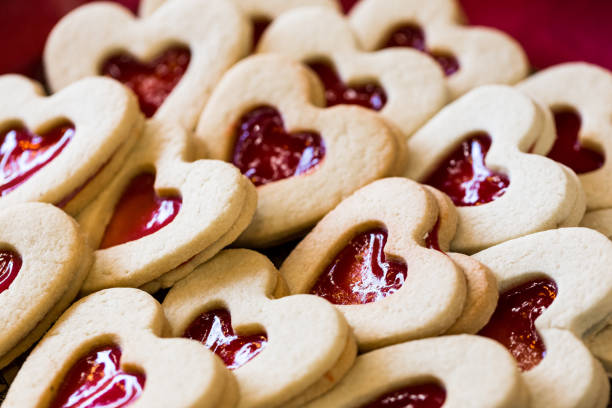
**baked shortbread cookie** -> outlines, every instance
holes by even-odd
[[[143,136],[126,161],[125,165],[103,192],[78,217],[79,223],[89,234],[95,249],[93,266],[82,289],[82,293],[90,293],[103,288],[119,286],[140,287],[150,292],[170,286],[197,266],[234,241],[248,225],[256,208],[256,191],[252,184],[234,167],[226,163],[210,160],[191,161],[187,132],[178,127],[151,119],[146,125]]]
[[[258,207],[252,223],[238,241],[239,245],[254,247],[271,246],[298,236],[313,225],[345,197],[364,185],[379,178],[394,174],[403,166],[403,149],[394,130],[375,113],[360,107],[344,106],[322,109],[324,91],[310,70],[284,56],[270,54],[250,57],[233,67],[218,85],[200,119],[196,133],[201,158],[207,153],[209,158],[233,162],[258,188]]]
[[[491,320],[479,334],[498,340],[503,343],[516,358],[530,393],[531,407],[537,408],[542,407],[605,407],[609,397],[609,385],[603,367],[592,355],[582,340],[586,333],[605,322],[612,311],[612,277],[609,273],[609,266],[612,261],[612,243],[601,234],[585,228],[567,228],[541,232],[506,242],[478,253],[473,256],[489,267],[497,278],[500,295],[499,304]]]
[[[0,76],[0,139],[1,146],[0,187],[0,208],[26,202],[37,201],[55,204],[71,214],[75,214],[97,195],[119,169],[139,136],[143,121],[135,98],[121,86],[110,80],[98,78],[82,80],[48,98],[39,84],[18,75]]]
[[[459,221],[456,235],[450,248],[463,253],[470,253],[508,240],[539,231],[578,224],[585,211],[585,197],[577,177],[572,170],[538,154],[549,147],[554,137],[554,127],[550,113],[523,94],[509,87],[490,85],[472,91],[442,110],[409,140],[407,165],[405,176],[433,186],[448,194],[458,208]]]
[[[317,225],[298,245],[281,266],[281,272],[292,294],[305,293],[317,294],[335,304],[352,327],[361,350],[368,350],[412,339],[438,335],[447,331],[479,330],[489,319],[497,300],[494,287],[486,289],[490,280],[477,262],[472,265],[466,261],[458,264],[436,248],[443,250],[452,237],[456,220],[450,211],[439,203],[431,190],[407,179],[391,178],[375,182],[359,190],[346,199],[320,221]],[[482,298],[484,305],[466,301],[466,290],[477,292],[470,298]],[[475,270],[470,276],[468,289],[462,267]]]
[[[453,99],[478,86],[495,83],[504,84],[514,84],[528,75],[528,63],[526,55],[518,43],[505,33],[494,29],[482,27],[467,27],[462,25],[461,11],[457,1],[451,0],[362,0],[355,7],[350,13],[349,20],[363,48],[368,51],[397,46],[415,48],[428,54],[435,59],[446,73],[448,85]]]
[[[387,347],[358,356],[353,367],[335,388],[320,398],[304,406],[310,408],[345,408],[399,406],[420,406],[452,408],[508,408],[529,406],[526,388],[512,358],[501,346],[490,340],[470,335],[458,335],[412,341]]]
[[[0,367],[4,367],[29,348],[38,340],[75,298],[84,280],[92,260],[90,249],[76,222],[62,211],[49,204],[35,203],[27,203],[0,210],[0,323],[2,328],[0,338]]]
[[[265,256],[249,250],[236,249],[223,251],[174,286],[169,292],[162,305],[171,327],[171,335],[187,337],[199,341],[219,355],[236,376],[240,392],[240,400],[237,406],[243,408],[268,407],[296,407],[322,394],[336,384],[352,366],[357,350],[350,328],[340,313],[331,305],[318,297],[306,295],[282,297],[286,290],[286,285],[277,270]]]
[[[10,388],[3,407],[10,408],[30,407],[35,408],[51,407],[72,406],[89,406],[96,402],[111,406],[142,408],[166,407],[183,408],[194,407],[227,408],[234,407],[237,399],[236,381],[214,354],[195,343],[187,340],[162,338],[167,323],[161,307],[150,295],[137,289],[115,288],[98,292],[80,300],[67,310],[31,353],[19,372]]]
[[[189,129],[193,127],[213,88],[226,70],[249,52],[251,45],[251,30],[248,22],[233,3],[225,0],[184,0],[168,2],[149,16],[141,19],[135,18],[127,8],[109,2],[90,4],[78,8],[67,15],[56,25],[49,37],[45,47],[44,60],[48,80],[52,90],[58,90],[83,77],[102,75],[113,77],[131,88],[138,96],[141,109],[146,116],[177,124]]]
[[[557,135],[555,142],[544,154],[573,169],[578,175],[586,195],[588,211],[612,207],[612,162],[605,159],[612,153],[612,73],[600,67],[584,63],[566,63],[540,72],[519,84],[517,88],[549,107],[554,111]]]
[[[325,87],[326,105],[354,104],[375,110],[395,124],[406,139],[448,102],[448,91],[443,73],[434,60],[415,50],[405,49],[392,49],[376,52],[362,52],[348,21],[336,11],[317,7],[295,9],[284,14],[271,25],[259,43],[258,53],[282,53],[308,65],[317,75]]]

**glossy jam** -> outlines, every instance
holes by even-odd
[[[502,197],[510,183],[509,178],[502,173],[493,171],[487,168],[485,162],[486,155],[491,145],[491,140],[488,135],[481,133],[473,136],[461,143],[459,147],[448,156],[425,182],[447,194],[457,206],[474,206],[488,203]]]
[[[268,341],[267,334],[263,333],[254,334],[243,336],[236,335],[231,324],[231,316],[229,311],[225,309],[216,309],[202,314],[196,318],[184,332],[183,337],[196,340],[200,342],[219,356],[230,370],[236,369],[244,365],[260,353],[265,347]]]
[[[119,81],[134,91],[138,98],[141,110],[148,118],[152,117],[184,75],[188,68],[191,57],[190,49],[183,47],[174,47],[167,50],[150,62],[142,63],[130,55],[121,54],[110,57],[102,66],[101,74],[111,77]]]
[[[435,224],[431,231],[426,234],[424,238],[425,238],[425,247],[430,249],[434,249],[438,251],[443,252],[440,247],[439,242],[439,237],[440,219],[438,219]]]
[[[0,293],[1,293],[8,289],[17,276],[19,272],[22,265],[22,260],[21,256],[17,253],[13,251],[7,250],[0,250]]]
[[[407,47],[416,49],[430,55],[440,65],[446,76],[450,76],[459,71],[460,67],[458,60],[453,55],[446,53],[442,53],[432,52],[427,49],[425,34],[422,28],[413,24],[407,24],[399,27],[390,33],[382,48],[397,47]]]
[[[545,347],[535,327],[535,320],[552,304],[557,294],[557,287],[554,281],[547,279],[540,279],[530,281],[507,291],[500,295],[497,307],[488,324],[481,330],[479,334],[496,340],[504,345],[516,359],[520,369],[526,371],[538,365],[545,355]]]
[[[127,407],[136,401],[142,393],[145,385],[145,375],[141,373],[129,373],[120,369],[121,351],[117,346],[103,346],[95,349],[77,361],[67,373],[54,399],[49,408],[118,408]]]
[[[557,135],[556,141],[548,155],[548,157],[569,167],[578,174],[590,172],[598,169],[603,166],[605,159],[603,155],[598,152],[582,146],[578,138],[581,125],[581,118],[576,112],[568,110],[556,112],[554,116],[556,125]]]
[[[123,193],[115,208],[114,213],[106,229],[100,248],[103,249],[118,245],[144,237],[157,231],[172,222],[179,212],[182,204],[182,197],[159,197],[154,188],[155,175],[150,173],[143,173],[134,177]]]
[[[342,10],[347,15],[360,0],[338,0],[341,6]]]
[[[381,110],[385,106],[387,99],[384,89],[375,83],[369,83],[357,86],[347,86],[342,80],[334,68],[326,63],[318,62],[309,64],[309,66],[317,75],[323,84],[325,89],[326,105],[331,106],[342,104],[357,105],[377,111]]]
[[[271,22],[270,20],[261,18],[262,19],[256,19],[252,21],[253,29],[253,44],[252,46],[253,50],[256,48],[263,34],[270,24]]]
[[[387,240],[387,231],[381,228],[375,228],[358,234],[341,250],[318,278],[310,293],[320,296],[334,304],[342,305],[363,304],[374,302],[392,294],[402,287],[407,275],[407,265],[403,262],[396,260],[385,260],[384,248]]]
[[[23,127],[17,127],[6,130],[0,134],[0,178],[0,196],[4,196],[15,189],[56,158],[71,141],[75,133],[75,127],[71,124],[62,124],[40,135],[31,132]]]
[[[236,141],[232,156],[232,163],[257,186],[263,185],[271,182],[306,173],[322,161],[325,154],[325,147],[322,139],[319,134],[308,132],[287,133],[281,116],[275,108],[263,106],[250,111],[241,118],[237,128]]]
[[[395,391],[390,392],[379,397],[375,400],[363,406],[363,408],[437,408],[442,407],[446,398],[446,392],[444,388],[437,384],[432,383],[405,387]]]

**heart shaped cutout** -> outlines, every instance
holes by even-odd
[[[159,230],[170,223],[178,214],[182,205],[182,197],[159,197],[154,189],[155,175],[150,173],[142,173],[133,178],[116,205],[113,215],[107,227],[99,248],[104,249],[142,238]]]
[[[552,303],[555,299],[557,294],[557,285],[552,279],[539,279],[529,281],[505,292],[500,295],[497,307],[489,322],[478,334],[496,340],[505,346],[515,358],[519,367],[523,371],[527,371],[539,364],[545,355],[546,349],[535,327],[535,321]]]
[[[323,84],[325,89],[326,107],[342,104],[356,105],[378,111],[383,109],[387,101],[387,97],[383,88],[379,85],[375,83],[367,83],[356,86],[351,86],[344,83],[334,68],[328,64],[322,62],[308,63],[309,68],[315,72]]]
[[[0,293],[1,293],[8,289],[17,276],[21,268],[22,264],[22,260],[21,256],[17,253],[13,251],[7,250],[0,250]]]
[[[117,54],[110,57],[103,64],[99,73],[117,80],[127,86],[137,95],[141,110],[147,118],[151,118],[180,81],[187,70],[191,59],[191,51],[185,47],[171,47],[149,62],[143,63],[128,54]]]
[[[119,347],[112,345],[95,348],[80,359],[72,366],[66,375],[50,407],[53,408],[120,408],[129,406],[137,400],[143,392],[146,376],[141,373],[128,373],[120,369],[121,351]]]
[[[231,324],[231,316],[229,311],[225,309],[216,309],[201,314],[192,322],[184,332],[183,337],[199,341],[216,354],[223,360],[228,369],[234,370],[242,366],[251,360],[261,352],[265,347],[268,341],[267,334],[263,333],[252,334],[243,336],[236,335]]]
[[[426,384],[412,385],[384,394],[362,408],[403,408],[407,407],[416,408],[437,408],[442,407],[446,399],[446,392],[444,388],[435,383],[424,383]]]
[[[323,140],[319,134],[311,132],[286,133],[283,120],[278,110],[268,106],[261,106],[243,115],[238,124],[236,139],[232,156],[232,163],[248,178],[257,186],[306,173],[322,161],[325,155],[325,148]]]
[[[12,191],[57,157],[72,139],[75,133],[75,128],[73,124],[66,123],[59,125],[40,135],[34,133],[23,127],[14,127],[4,131],[0,135],[0,175],[2,179],[0,186],[0,195],[4,196]]]
[[[407,266],[404,262],[396,260],[387,260],[383,251],[387,240],[387,231],[381,228],[375,228],[358,234],[339,252],[319,277],[310,292],[338,305],[365,304],[380,300],[394,293],[402,287],[405,281],[407,273]]]
[[[475,206],[488,203],[502,197],[510,183],[509,178],[502,173],[490,170],[486,166],[485,159],[491,144],[491,139],[487,134],[478,133],[463,142],[443,160],[436,170],[423,182],[432,186],[447,194],[452,200],[456,206]]]

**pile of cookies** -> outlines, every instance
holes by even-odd
[[[612,150],[612,72],[584,63],[564,64],[530,75],[526,56],[516,41],[493,29],[466,26],[455,0],[142,0],[138,17],[115,3],[92,3],[70,12],[54,28],[45,46],[44,61],[50,97],[40,84],[16,75],[0,76],[0,324],[0,363],[8,388],[2,408],[236,407],[245,408],[472,407],[597,408],[608,406],[612,362],[612,163],[605,159]]]

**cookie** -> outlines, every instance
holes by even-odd
[[[429,0],[425,2],[418,0],[361,0],[351,12],[349,18],[352,27],[364,49],[369,51],[391,47],[407,47],[414,48],[427,54],[437,61],[445,73],[452,98],[456,98],[473,88],[487,84],[514,84],[528,75],[528,63],[526,55],[518,43],[505,33],[491,28],[463,26],[459,4],[454,0]]]
[[[2,327],[0,339],[0,368],[4,367],[34,344],[69,305],[77,294],[85,278],[91,262],[91,250],[88,246],[86,237],[82,234],[76,222],[62,211],[49,204],[37,203],[27,203],[0,210],[0,239],[2,246],[0,253],[0,320]]]
[[[446,107],[412,137],[408,143],[408,157],[405,176],[433,186],[448,194],[458,208],[459,221],[456,235],[451,244],[451,249],[463,253],[471,253],[508,240],[539,231],[578,224],[585,211],[585,197],[577,177],[572,170],[539,154],[554,140],[554,127],[550,113],[523,94],[509,87],[490,85],[472,91]]]
[[[356,345],[348,325],[335,308],[317,297],[305,295],[282,297],[286,286],[279,273],[266,257],[250,250],[235,249],[223,251],[174,286],[169,292],[162,305],[170,323],[171,335],[195,339],[216,352],[236,376],[240,392],[239,408],[269,407],[292,407],[299,406],[325,392],[338,382],[352,366],[356,352]]]
[[[531,407],[605,407],[609,396],[609,385],[603,367],[592,355],[582,340],[585,333],[604,322],[612,311],[612,277],[608,272],[612,257],[612,243],[601,234],[585,228],[567,228],[541,232],[506,242],[474,255],[476,259],[488,266],[497,278],[500,295],[498,306],[491,320],[479,334],[498,340],[503,343],[516,358],[530,393]]]
[[[146,116],[181,125],[189,130],[193,127],[212,90],[224,72],[250,50],[251,32],[248,22],[231,2],[223,0],[182,0],[165,4],[148,17],[137,19],[124,7],[109,3],[85,5],[66,15],[53,29],[46,43],[44,57],[47,78],[52,89],[57,90],[83,77],[105,75],[116,79],[128,86],[138,95],[141,109]]]
[[[0,110],[2,159],[0,189],[0,207],[8,207],[16,204],[35,201],[55,204],[71,214],[76,214],[103,189],[120,167],[139,136],[143,121],[135,98],[121,86],[108,79],[92,78],[79,81],[50,97],[46,97],[40,84],[16,75],[0,76]]]
[[[160,305],[148,294],[137,289],[115,288],[98,292],[79,301],[67,310],[32,352],[22,367],[9,390],[3,407],[58,407],[70,400],[72,405],[94,401],[127,405],[131,408],[148,407],[211,407],[227,408],[235,406],[237,396],[235,379],[212,353],[194,342],[183,339],[162,338],[167,323]]]
[[[458,335],[412,341],[387,347],[364,354],[358,357],[353,367],[337,387],[320,398],[305,406],[309,408],[345,408],[395,406],[412,406],[456,408],[471,407],[476,408],[529,407],[528,397],[524,384],[512,358],[502,347],[490,340],[470,335]]]
[[[606,160],[606,156],[612,154],[612,123],[610,119],[612,112],[612,73],[600,67],[584,63],[567,63],[541,71],[519,84],[517,88],[539,101],[553,110],[556,127],[556,138],[554,144],[541,153],[573,169],[578,175],[586,195],[587,210],[594,210],[612,207],[612,163]]]
[[[249,57],[232,68],[218,85],[200,119],[195,136],[200,150],[199,158],[208,153],[209,158],[233,162],[258,188],[258,205],[253,221],[237,242],[239,246],[256,247],[270,246],[287,241],[302,234],[339,203],[342,199],[369,182],[396,173],[403,164],[403,150],[393,129],[375,113],[360,107],[339,106],[323,109],[323,90],[310,71],[287,57],[269,54]]]
[[[317,7],[295,9],[276,19],[259,42],[258,53],[283,53],[309,66],[319,78],[324,86],[327,106],[342,104],[358,105],[377,111],[397,127],[406,139],[448,102],[448,92],[443,72],[432,59],[417,51],[408,49],[392,49],[376,52],[362,52],[347,20],[337,12]]]
[[[154,120],[148,120],[143,136],[126,161],[125,165],[103,192],[78,216],[78,221],[88,233],[95,249],[93,266],[82,288],[84,294],[105,288],[118,286],[141,287],[152,293],[161,288],[168,287],[236,239],[248,225],[256,209],[256,191],[250,182],[235,168],[227,163],[211,160],[191,161],[188,134],[183,129]]]

